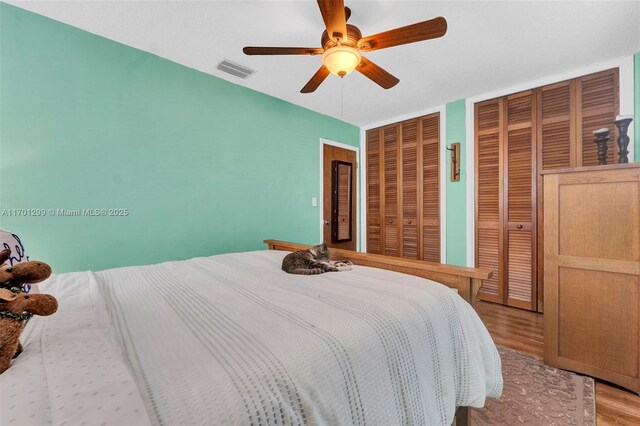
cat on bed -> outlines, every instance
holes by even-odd
[[[305,250],[296,251],[289,254],[283,259],[282,270],[288,273],[295,274],[311,275],[316,274],[321,274],[327,272],[333,272],[344,271],[352,269],[353,262],[347,260],[335,261],[331,261],[328,247],[324,243]]]

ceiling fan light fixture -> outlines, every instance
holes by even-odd
[[[382,68],[361,55],[360,51],[367,52],[434,39],[444,36],[447,30],[447,21],[442,17],[438,17],[428,20],[363,37],[359,28],[354,25],[347,23],[351,15],[351,10],[344,6],[344,0],[316,0],[321,13],[325,28],[320,37],[320,47],[264,47],[248,46],[243,48],[243,52],[248,55],[313,55],[322,54],[322,65],[300,91],[302,93],[313,93],[331,73],[342,78],[355,70],[363,75],[384,89],[390,89],[399,83],[399,79],[392,75]]]
[[[341,77],[343,77],[353,72],[360,62],[361,62],[362,58],[358,50],[352,47],[343,45],[339,45],[325,50],[322,56],[323,63],[330,72]]]

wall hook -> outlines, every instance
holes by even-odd
[[[453,182],[460,182],[460,143],[456,142],[451,144],[451,147],[447,147],[445,146],[447,150],[451,152],[450,157],[450,180]]]

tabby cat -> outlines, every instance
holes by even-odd
[[[289,254],[283,259],[282,270],[288,273],[295,274],[311,275],[316,274],[321,274],[325,272],[337,272],[352,269],[352,262],[347,260],[345,261],[331,261],[328,247],[324,243],[305,250],[296,251]]]

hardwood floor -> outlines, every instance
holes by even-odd
[[[478,302],[476,309],[497,345],[506,347],[529,353],[538,357],[543,358],[543,315],[523,310],[485,302]],[[640,397],[634,393],[596,379],[596,409],[598,425],[640,425]]]

